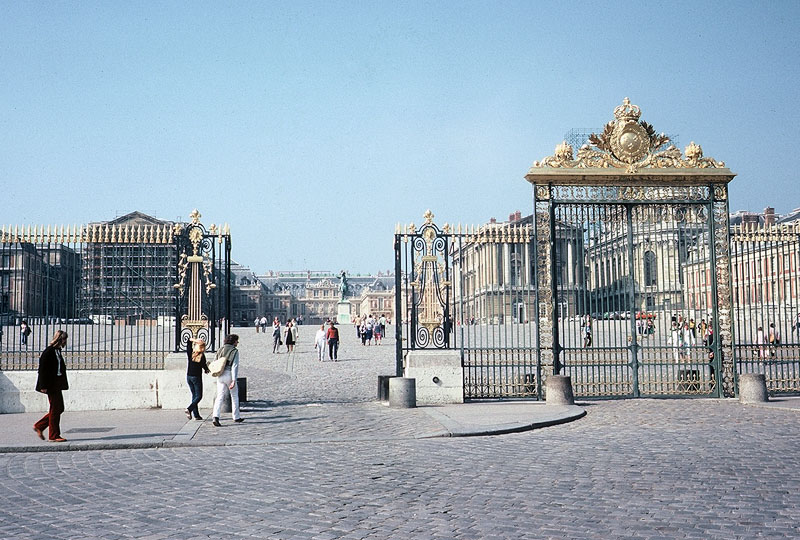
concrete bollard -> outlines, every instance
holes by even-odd
[[[389,406],[395,408],[412,408],[416,407],[416,378],[394,377],[389,379]]]
[[[768,402],[768,396],[765,374],[747,373],[739,375],[739,399],[741,404],[759,403]]]
[[[377,395],[379,401],[389,401],[389,383],[390,379],[397,377],[395,376],[382,375],[384,376],[378,376],[378,390]]]
[[[558,375],[551,375],[547,378],[546,387],[546,403],[554,405],[574,405],[574,396],[571,384],[571,380],[570,376]]]

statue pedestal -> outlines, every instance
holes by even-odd
[[[350,324],[351,320],[350,303],[346,301],[342,301],[340,300],[337,304],[337,316],[336,320],[337,324]]]

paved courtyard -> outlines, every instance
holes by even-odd
[[[522,433],[487,437],[421,439],[413,437],[421,422],[433,422],[427,414],[393,415],[374,400],[377,374],[393,373],[394,340],[366,349],[356,342],[352,327],[342,327],[344,341],[339,363],[318,363],[309,344],[315,328],[303,326],[298,353],[272,355],[268,336],[242,328],[243,375],[248,377],[250,404],[241,427],[225,419],[221,429],[204,422],[195,436],[200,441],[224,441],[223,446],[0,454],[0,538],[29,539],[137,538],[150,539],[261,538],[287,539],[486,538],[800,538],[800,474],[796,462],[800,432],[800,413],[794,408],[744,407],[734,400],[640,400],[583,402],[588,416],[567,424]],[[265,444],[251,444],[262,435]]]

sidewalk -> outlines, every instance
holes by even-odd
[[[407,409],[392,409],[382,402],[282,404],[256,401],[244,404],[242,408],[243,424],[233,424],[228,414],[224,415],[222,428],[212,426],[209,418],[203,421],[187,421],[182,411],[157,409],[78,412],[66,411],[62,418],[62,435],[69,440],[65,443],[52,443],[38,439],[31,426],[42,413],[0,414],[0,452],[38,452],[201,446],[292,444],[351,441],[378,441],[385,440],[498,435],[529,430],[566,423],[582,418],[587,412],[580,404],[572,406],[549,406],[545,403],[533,401],[507,401],[473,402],[456,405],[430,406]],[[790,410],[800,412],[800,397],[777,397],[766,403],[741,406]]]
[[[211,426],[210,417],[203,421],[187,420],[182,411],[157,409],[65,412],[62,418],[62,434],[69,442],[55,443],[39,440],[32,426],[42,413],[0,414],[0,452],[23,452],[62,451],[251,444],[308,443],[329,441],[495,435],[539,428],[572,421],[585,416],[585,410],[579,406],[547,406],[544,402],[485,402],[410,409],[392,409],[378,402],[342,404],[312,404],[288,406],[258,402],[245,403],[242,408],[243,423],[233,425],[227,415],[222,419],[223,428]]]

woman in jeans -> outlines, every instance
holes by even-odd
[[[187,348],[188,361],[187,374],[187,382],[192,394],[192,401],[185,411],[188,420],[193,416],[197,420],[203,420],[199,413],[198,405],[203,396],[203,391],[202,372],[209,373],[205,354],[206,344],[203,339],[192,339],[193,346]]]

